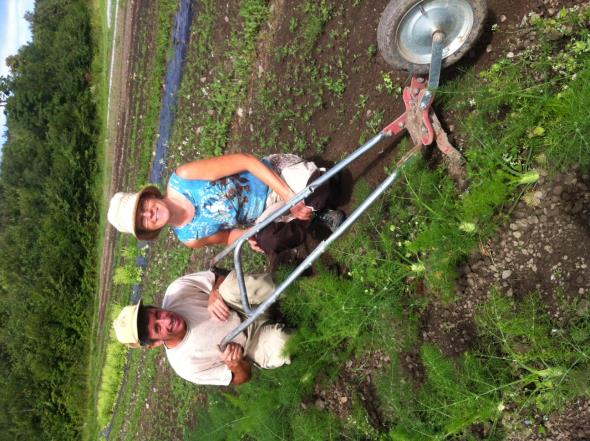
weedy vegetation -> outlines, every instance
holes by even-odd
[[[461,301],[456,292],[457,269],[479,245],[494,235],[518,199],[527,195],[541,174],[576,165],[588,169],[588,117],[578,110],[588,108],[590,64],[587,27],[590,11],[561,11],[554,19],[537,21],[539,44],[512,60],[499,60],[485,72],[466,71],[439,91],[437,106],[460,116],[455,132],[462,134],[469,188],[461,193],[442,165],[433,169],[420,157],[405,169],[398,185],[380,200],[330,252],[332,264],[317,264],[314,277],[300,279],[280,301],[280,316],[295,331],[289,347],[294,363],[277,370],[255,372],[253,381],[234,390],[193,386],[177,378],[165,380],[168,393],[157,396],[169,407],[145,408],[154,387],[162,388],[162,355],[151,351],[130,354],[129,383],[122,397],[122,405],[133,412],[116,416],[112,431],[132,440],[140,420],[152,422],[149,434],[173,433],[191,440],[277,439],[302,440],[364,439],[413,440],[476,439],[475,431],[494,441],[523,430],[523,422],[538,413],[549,414],[572,400],[589,396],[589,316],[567,310],[564,320],[551,319],[537,292],[524,293],[520,300],[502,297],[496,288],[476,312],[476,333],[471,349],[452,358],[433,343],[425,343],[420,330],[429,305],[434,301],[450,304]],[[170,164],[221,153],[243,143],[262,154],[271,151],[318,153],[327,145],[332,126],[321,132],[313,128],[315,113],[330,106],[341,110],[349,87],[345,66],[349,55],[340,50],[351,37],[345,26],[336,24],[345,10],[327,1],[299,3],[286,25],[291,39],[275,44],[269,54],[285,71],[253,66],[254,50],[269,50],[258,46],[264,23],[274,19],[266,1],[241,1],[239,25],[227,22],[215,2],[205,1],[193,27],[192,55],[188,59],[171,149]],[[152,249],[151,261],[143,279],[147,303],[157,302],[168,283],[189,270],[203,267],[204,258],[185,249],[167,234]],[[352,121],[362,121],[361,142],[381,129],[386,112],[374,108],[368,94],[359,94],[350,104]],[[316,404],[318,391],[341,388],[344,382],[352,399],[339,407],[348,409],[342,417],[334,407]],[[365,368],[379,352],[390,361],[370,375],[371,396],[367,395]],[[401,89],[386,71],[379,80],[380,93],[397,96]],[[231,37],[221,46],[212,32],[216,26],[231,26]],[[315,62],[320,42],[333,50],[327,64]],[[370,192],[367,183],[357,184],[354,199],[360,201]],[[409,353],[416,360],[417,372],[410,372],[403,362]],[[252,129],[238,130],[242,114],[248,114]],[[376,47],[367,47],[360,56],[376,57]],[[398,146],[400,155],[410,148],[406,141]],[[560,34],[549,42],[542,36]]]
[[[535,292],[518,301],[502,296],[495,290],[477,312],[477,335],[473,348],[454,360],[445,355],[435,345],[423,343],[419,331],[424,308],[435,298],[448,302],[456,301],[457,266],[481,243],[493,235],[516,199],[526,193],[538,178],[541,167],[549,171],[579,165],[587,168],[587,142],[579,138],[588,131],[588,116],[580,110],[589,97],[583,85],[590,70],[586,48],[588,11],[568,12],[553,21],[535,23],[540,28],[564,29],[563,22],[570,23],[561,48],[544,41],[514,61],[501,60],[481,74],[463,73],[461,90],[456,82],[441,90],[442,108],[462,112],[460,131],[465,137],[469,190],[462,195],[442,167],[431,171],[421,159],[404,171],[403,181],[360,222],[330,253],[346,274],[340,277],[320,265],[314,277],[301,279],[280,302],[285,321],[298,328],[290,344],[294,363],[276,371],[259,371],[255,380],[235,393],[209,392],[207,406],[198,412],[198,428],[189,439],[239,439],[245,435],[254,439],[368,439],[423,440],[474,437],[472,430],[477,427],[490,439],[503,439],[507,433],[519,432],[534,413],[549,414],[575,398],[589,396],[588,317],[570,311],[565,322],[553,320]],[[375,427],[358,391],[348,418],[344,420],[313,404],[318,388],[336,387],[348,361],[365,359],[378,350],[386,350],[393,362],[373,380],[386,427]],[[422,380],[411,376],[398,363],[409,350],[417,354],[424,372]],[[289,57],[290,50],[282,49],[279,56]],[[359,195],[367,194],[362,185],[357,190]],[[361,381],[349,380],[353,388]]]
[[[172,29],[176,12],[178,8],[178,1],[166,0],[158,3],[153,12],[158,18],[157,27],[142,26],[138,40],[139,52],[135,58],[132,70],[136,91],[136,97],[131,119],[131,138],[129,142],[128,168],[136,173],[127,176],[132,180],[128,184],[138,181],[140,185],[147,184],[153,150],[159,136],[159,120],[165,74],[171,41]]]
[[[229,16],[220,16],[217,4],[213,1],[205,1],[200,4],[200,10],[193,27],[196,33],[194,37],[196,44],[187,60],[184,72],[184,79],[179,92],[180,96],[176,127],[171,144],[172,156],[169,162],[174,163],[222,154],[231,138],[231,125],[240,105],[244,102],[252,70],[256,43],[260,28],[267,20],[269,12],[268,2],[263,0],[249,0],[240,2],[236,12],[238,23],[230,23]],[[230,37],[223,44],[218,53],[213,50],[214,30],[216,26],[231,26]],[[187,146],[199,146],[197,151],[189,150]]]

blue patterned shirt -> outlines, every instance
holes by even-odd
[[[233,229],[237,227],[246,227],[253,224],[265,209],[266,201],[269,188],[265,183],[249,172],[244,172],[239,174],[226,177],[213,181],[193,179],[184,179],[173,173],[169,181],[169,187],[177,191],[189,200],[195,208],[195,215],[189,223],[180,227],[174,227],[174,231],[180,241],[185,242],[210,236],[220,231]]]

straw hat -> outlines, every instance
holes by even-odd
[[[139,192],[133,193],[117,192],[111,199],[107,216],[110,223],[120,232],[132,234],[140,240],[154,240],[158,235],[161,230],[150,231],[136,230],[136,215],[139,202],[143,196],[151,196],[161,198],[162,194],[158,188],[154,186],[147,186]]]
[[[123,309],[113,323],[116,336],[119,342],[133,348],[139,348],[141,345],[138,335],[138,325],[137,321],[139,312],[142,306],[142,301],[140,300],[137,304],[128,306]]]

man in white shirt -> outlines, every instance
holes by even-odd
[[[284,354],[289,335],[281,325],[271,322],[265,313],[239,335],[221,352],[218,346],[223,337],[238,326],[245,317],[241,303],[239,289],[235,273],[231,272],[227,277],[216,276],[211,270],[183,276],[168,286],[161,308],[139,304],[125,307],[114,322],[115,331],[119,341],[131,347],[144,347],[151,348],[164,345],[169,362],[177,374],[186,380],[199,384],[225,385],[246,383],[250,378],[252,362],[262,368],[275,368],[291,362],[288,356]],[[254,306],[260,303],[274,291],[274,285],[269,274],[245,275],[246,286],[250,303]]]

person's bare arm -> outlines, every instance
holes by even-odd
[[[182,242],[187,246],[194,249],[201,248],[206,246],[219,244],[224,245],[230,245],[243,235],[248,230],[244,229],[237,229],[221,231],[205,238]],[[254,251],[264,253],[264,252],[258,245],[254,237],[247,240]]]
[[[206,246],[219,244],[226,245],[228,244],[229,231],[220,231],[212,235],[199,239],[183,242],[185,245],[191,248],[201,248]]]
[[[189,162],[177,168],[176,172],[181,178],[188,179],[213,180],[243,172],[248,171],[261,180],[280,196],[283,201],[289,201],[295,194],[287,184],[275,171],[268,167],[254,156],[249,154],[238,153],[223,156]],[[291,210],[294,216],[302,220],[308,220],[312,218],[313,214],[313,210],[302,202],[295,205]]]
[[[249,154],[237,153],[206,159],[189,162],[177,168],[176,172],[181,178],[188,179],[214,180],[233,175],[239,173],[248,171],[260,179],[277,193],[283,200],[287,200],[293,196],[293,192],[281,177],[254,156]]]
[[[243,350],[242,346],[234,342],[230,342],[223,353],[222,356],[224,362],[232,372],[232,379],[231,384],[235,384],[237,385],[245,383],[251,379],[251,364],[248,360],[244,358]]]

